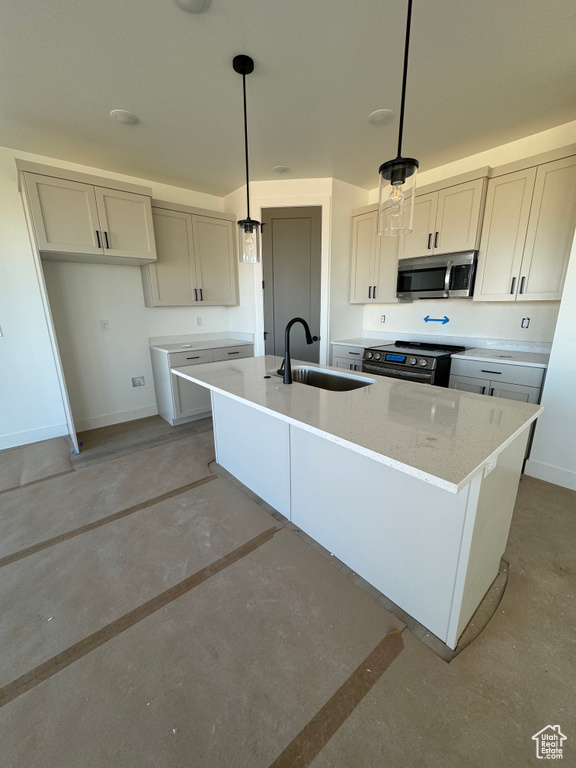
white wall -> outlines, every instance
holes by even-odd
[[[542,402],[545,409],[543,415],[538,419],[532,449],[524,472],[535,477],[576,490],[576,399],[575,395],[576,367],[576,239],[575,236],[558,319],[558,324],[552,347],[549,369],[547,373]]]
[[[229,330],[227,308],[144,308],[139,268],[68,263],[48,263],[45,270],[57,334],[74,414],[81,429],[154,413],[156,408],[148,352],[148,336]],[[35,270],[33,254],[17,184],[16,158],[151,186],[155,197],[214,210],[223,210],[223,200],[214,196],[24,152],[0,147],[0,260],[2,301],[0,310],[2,375],[0,379],[0,449],[67,433],[64,412]],[[130,379],[136,375],[146,375],[148,386],[142,390],[132,388]],[[104,334],[99,330],[101,318],[110,320],[110,331]],[[202,317],[203,327],[196,326],[196,317]]]
[[[280,180],[250,182],[251,202],[251,217],[262,221],[262,209],[270,207],[322,206],[322,232],[321,255],[322,264],[321,295],[320,362],[326,362],[328,358],[329,285],[330,265],[331,233],[332,179],[288,179]],[[239,265],[240,299],[240,307],[231,310],[231,321],[235,322],[235,330],[255,333],[255,355],[264,355],[263,321],[262,263],[253,265]],[[237,218],[244,218],[246,214],[246,194],[244,186],[224,198],[224,211],[237,214]],[[254,328],[238,327],[236,323],[247,324],[254,321]]]

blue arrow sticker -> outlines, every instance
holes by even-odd
[[[449,319],[446,315],[442,318],[431,318],[428,314],[424,319],[425,323],[432,322],[439,322],[443,324],[449,323]]]

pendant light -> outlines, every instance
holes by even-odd
[[[404,56],[404,63],[399,126],[397,157],[382,164],[379,169],[378,235],[385,236],[397,236],[409,234],[412,230],[417,171],[419,164],[415,158],[402,158],[402,145],[408,58],[412,9],[412,0],[408,0],[407,20]]]
[[[239,233],[239,261],[247,263],[256,263],[260,261],[260,240],[261,222],[251,219],[250,212],[249,171],[247,122],[246,93],[246,76],[254,71],[254,62],[248,55],[236,55],[233,60],[233,67],[236,72],[242,75],[243,83],[244,127],[245,153],[247,208],[247,218],[238,221]]]

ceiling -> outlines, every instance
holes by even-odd
[[[335,177],[368,189],[377,186],[377,165],[395,156],[407,0],[214,0],[207,14],[188,14],[167,0],[2,0],[0,16],[4,36],[0,48],[0,145],[11,147],[219,195],[227,194],[243,184],[242,80],[231,68],[232,56],[245,52],[255,59],[255,72],[247,78],[251,173],[253,179],[278,178],[271,169],[279,164],[292,168],[283,178]],[[576,5],[573,0],[414,0],[403,154],[418,157],[422,171],[576,118]],[[116,123],[107,116],[116,107],[136,112],[142,122],[132,128]],[[366,122],[369,113],[378,108],[391,108],[396,115],[388,125],[376,127]]]

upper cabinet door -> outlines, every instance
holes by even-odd
[[[41,252],[54,253],[72,253],[103,256],[103,251],[98,242],[100,227],[93,185],[28,173],[24,173],[25,182],[38,248]]]
[[[554,162],[547,163],[538,167],[517,297],[518,300],[560,300],[576,224],[576,157],[571,157]]]
[[[403,245],[401,249],[400,258],[411,258],[432,255],[434,246],[434,236],[438,199],[438,192],[417,196],[414,203],[413,228],[412,232],[403,238]]]
[[[470,182],[443,189],[438,192],[438,204],[434,234],[433,249],[434,254],[443,254],[477,249],[485,181],[481,178]]]
[[[193,240],[191,218],[185,213],[160,209],[153,209],[153,218],[158,258],[157,262],[142,266],[142,274],[146,306],[190,306],[198,303],[192,282],[192,276],[194,268],[193,257]]]
[[[352,258],[350,303],[372,303],[372,293],[375,282],[375,268],[378,244],[377,227],[377,210],[369,211],[352,217]]]
[[[156,251],[150,198],[142,195],[100,187],[95,187],[96,198],[101,231],[104,238],[105,255],[109,257],[132,258],[142,263],[156,261]]]
[[[376,284],[373,290],[375,303],[398,303],[397,293],[398,263],[398,255],[400,243],[400,238],[394,237],[383,236],[377,237],[378,243],[378,258],[376,264],[377,269],[375,279]]]
[[[196,267],[197,285],[200,303],[207,306],[214,305],[234,305],[238,304],[237,265],[235,243],[236,225],[233,221],[192,214],[192,221]]]
[[[519,287],[520,270],[526,238],[531,205],[536,176],[536,168],[528,169],[498,177],[489,181],[479,254],[477,279],[473,298],[477,301],[514,301]]]

